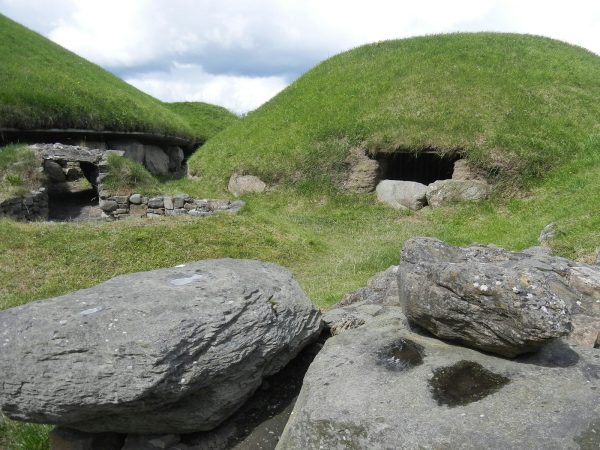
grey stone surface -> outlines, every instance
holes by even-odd
[[[257,261],[224,259],[195,262],[181,267],[120,276],[91,288],[0,312],[0,374],[0,405],[5,415],[18,420],[55,424],[83,431],[135,433],[184,433],[214,428],[239,407],[258,387],[264,377],[278,371],[309,342],[318,336],[322,325],[320,315],[288,271],[278,266]]]
[[[148,207],[151,208],[163,208],[164,206],[164,201],[163,197],[153,197],[155,198],[150,198],[148,201]]]
[[[342,450],[351,449],[525,449],[553,450],[595,448],[600,445],[600,433],[594,433],[600,422],[600,360],[596,349],[569,347],[559,342],[548,346],[535,355],[512,360],[492,356],[409,331],[403,324],[400,308],[386,307],[387,311],[380,314],[365,325],[330,338],[305,375],[303,387],[277,448],[281,450],[314,449]],[[480,370],[509,380],[504,384],[497,383],[485,395],[479,371],[466,371],[453,374],[448,368],[465,361],[480,365]],[[402,352],[406,347],[420,350],[422,361],[421,365],[409,352]],[[439,383],[441,374],[447,373],[449,379]],[[457,404],[449,404],[453,398]]]
[[[62,182],[66,180],[66,176],[61,165],[55,161],[51,160],[44,160],[43,164],[43,168],[44,172],[48,177],[48,178],[54,182]]]
[[[405,209],[418,210],[424,207],[427,201],[426,196],[427,186],[418,182],[397,180],[382,180],[377,186],[376,191],[378,200],[396,209]]]
[[[452,247],[434,238],[412,238],[405,243],[398,272],[400,299],[408,318],[440,338],[459,342],[465,345],[510,357],[527,352],[535,351],[549,341],[569,334],[571,330],[570,306],[576,302],[579,295],[564,278],[553,271],[551,257],[539,257],[518,253],[511,253],[496,247],[475,246],[464,248]],[[554,269],[559,269],[562,262],[556,259]]]
[[[174,208],[173,200],[172,197],[167,197],[169,196],[163,198],[164,205],[164,208],[169,210],[173,210]]]
[[[469,165],[467,161],[463,159],[458,159],[460,160],[455,161],[452,176],[452,180],[481,180],[481,176]]]
[[[98,164],[102,158],[104,151],[100,149],[95,149],[78,146],[67,145],[57,143],[55,144],[34,144],[29,147],[33,150],[45,160],[80,162],[86,162],[94,164]]]
[[[475,201],[486,198],[489,194],[490,189],[488,184],[484,181],[472,180],[455,180],[438,180],[428,186],[426,196],[427,200],[427,204],[433,207],[440,207],[462,202]]]
[[[399,305],[399,299],[398,282],[397,278],[398,266],[392,266],[385,270],[375,275],[368,280],[367,287],[362,288],[344,295],[338,306],[345,306],[353,303],[365,301],[369,303],[380,304],[386,304]]]
[[[235,174],[230,177],[228,185],[228,190],[236,196],[238,196],[250,193],[263,193],[266,189],[266,184],[259,178],[255,176],[251,175],[243,175]]]
[[[129,202],[136,205],[140,205],[142,202],[142,196],[139,194],[132,194],[129,198]]]
[[[164,176],[169,174],[169,162],[170,164],[169,156],[159,147],[150,145],[146,145],[144,148],[144,166],[152,173],[156,175],[160,175]]]
[[[109,148],[113,150],[118,150],[123,152],[122,156],[139,163],[144,165],[144,145],[140,142],[132,140],[130,141],[112,141],[108,143]]]
[[[175,171],[179,169],[182,165],[185,156],[183,150],[179,147],[176,146],[167,148],[167,153],[169,157],[169,169]]]
[[[100,207],[105,213],[109,213],[117,210],[118,208],[118,204],[116,201],[112,200],[101,200],[99,205]]]
[[[547,245],[548,242],[555,238],[556,234],[556,224],[552,223],[550,223],[545,226],[542,230],[538,239],[539,243],[543,245]]]

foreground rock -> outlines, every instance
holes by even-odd
[[[364,325],[329,339],[307,372],[302,390],[277,449],[437,449],[499,449],[516,448],[539,449],[591,449],[600,446],[598,427],[600,417],[600,362],[596,349],[570,348],[560,342],[544,348],[536,355],[507,360],[417,334],[406,328],[400,307],[379,307],[378,313]]]
[[[578,294],[563,278],[552,271],[552,267],[534,256],[511,253],[495,247],[474,246],[466,248],[453,247],[433,238],[415,238],[406,242],[402,254],[398,275],[401,303],[404,307],[408,319],[421,326],[440,338],[459,342],[468,346],[511,357],[536,350],[553,339],[568,335],[571,331],[570,305],[577,300]]]
[[[259,178],[255,176],[251,175],[243,175],[235,174],[230,177],[228,185],[228,190],[236,196],[236,197],[242,195],[250,193],[263,193],[266,189],[266,184]]]
[[[426,195],[428,205],[432,207],[440,207],[462,202],[482,200],[488,196],[490,191],[490,187],[486,182],[478,180],[460,180],[452,179],[450,180],[439,180],[428,185]]]
[[[377,186],[376,191],[378,200],[396,209],[405,209],[418,210],[423,208],[427,202],[426,197],[427,186],[418,182],[397,180],[382,180]]]
[[[239,407],[259,386],[263,378],[278,371],[320,332],[321,317],[288,271],[272,264],[239,260],[215,260],[197,262],[181,267],[120,276],[89,289],[0,312],[0,336],[3,346],[0,355],[0,371],[3,375],[0,393],[1,410],[10,418],[58,425],[83,431],[131,433],[184,433],[214,428]]]

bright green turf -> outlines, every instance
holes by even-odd
[[[369,276],[398,262],[404,240],[417,235],[436,236],[453,244],[492,243],[516,251],[536,244],[540,230],[551,221],[557,224],[558,236],[550,243],[555,254],[590,262],[600,247],[600,58],[578,48],[547,39],[510,35],[481,34],[438,36],[377,44],[354,50],[324,62],[262,108],[213,137],[190,161],[203,178],[200,182],[188,179],[156,184],[150,179],[147,188],[165,192],[184,192],[200,198],[222,191],[232,170],[252,172],[269,180],[297,180],[292,186],[283,183],[274,192],[246,196],[247,206],[237,217],[224,215],[201,219],[187,217],[86,224],[19,223],[0,219],[0,309],[90,286],[122,273],[171,266],[196,259],[224,257],[253,258],[278,263],[289,268],[315,303],[323,308],[335,303],[344,293],[364,285]],[[514,196],[500,194],[483,202],[409,213],[399,212],[376,203],[374,195],[343,194],[331,186],[349,148],[356,145],[374,148],[462,148],[470,158],[490,168],[495,160],[523,189]],[[24,437],[34,440],[45,433],[45,427],[9,422],[0,435],[15,450]],[[136,173],[134,166],[119,169]]]
[[[201,102],[175,102],[162,104],[168,109],[183,118],[193,129],[194,135],[202,141],[206,141],[240,119],[240,118],[223,107]]]
[[[189,137],[194,135],[192,128],[186,121],[171,111],[158,100],[142,92],[108,72],[5,17],[0,14],[0,128],[42,129],[53,128],[70,128],[121,131],[139,131],[161,133]]]
[[[384,42],[364,46],[336,56],[318,65],[270,101],[208,142],[190,161],[190,168],[202,175],[207,186],[225,187],[227,178],[235,171],[255,174],[270,182],[294,180],[314,176],[337,177],[344,168],[344,160],[350,148],[360,146],[370,150],[422,149],[428,147],[445,150],[461,150],[467,157],[493,172],[499,167],[503,174],[523,181],[537,176],[578,154],[589,136],[600,131],[600,57],[583,49],[546,38],[514,34],[476,33],[440,35]]]

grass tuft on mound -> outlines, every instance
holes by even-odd
[[[176,102],[172,103],[164,103],[164,106],[181,117],[189,124],[193,131],[195,136],[202,141],[206,141],[223,130],[239,120],[239,117],[223,107],[201,102]]]
[[[581,48],[543,37],[497,33],[457,33],[375,43],[343,53],[321,63],[267,103],[214,138],[190,159],[190,168],[202,176],[205,183],[225,188],[228,177],[234,172],[255,174],[269,182],[290,181],[315,177],[339,178],[347,168],[345,160],[351,148],[360,147],[372,152],[434,149],[459,152],[491,174],[499,173],[521,182],[536,178],[581,152],[586,141],[600,130],[600,57]]]

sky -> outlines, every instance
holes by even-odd
[[[539,1],[535,0],[185,0],[0,0],[1,13],[110,71],[136,87],[164,101],[203,101],[223,106],[239,114],[255,109],[321,61],[340,52],[375,41],[458,31],[496,31],[526,33],[547,36],[581,46],[600,55],[600,0]]]

